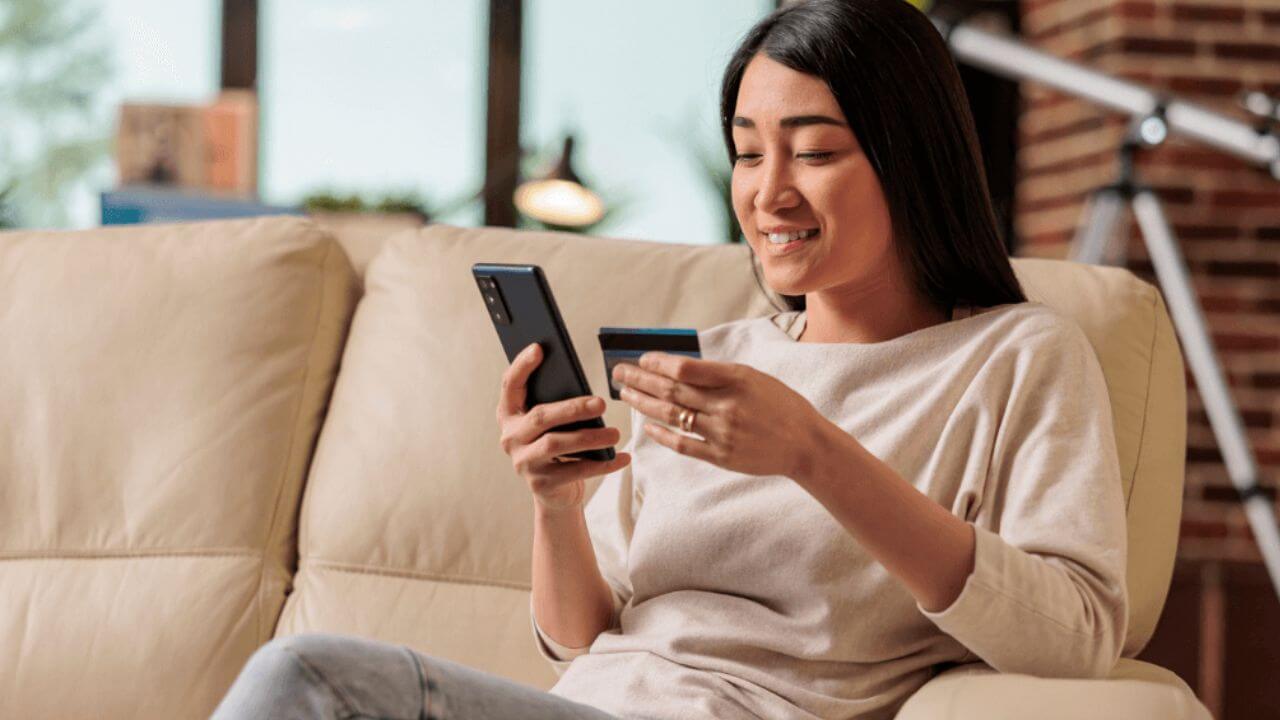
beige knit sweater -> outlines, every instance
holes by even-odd
[[[614,623],[587,648],[562,648],[532,624],[537,646],[560,676],[550,692],[629,718],[891,718],[913,692],[946,664],[982,660],[999,671],[1063,677],[1103,676],[1118,658],[1126,630],[1124,506],[1108,396],[1099,364],[1084,333],[1075,323],[1037,302],[958,312],[950,321],[879,343],[799,343],[803,311],[725,323],[699,333],[704,358],[747,364],[782,380],[914,486],[976,527],[975,569],[951,607],[930,614],[811,496],[786,476],[745,476],[674,452],[643,434],[644,417],[632,410],[631,465],[605,477],[584,510],[600,569],[616,595]]]

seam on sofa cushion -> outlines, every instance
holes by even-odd
[[[206,549],[108,550],[96,551],[66,550],[51,550],[13,551],[0,552],[0,561],[111,559],[134,559],[184,557],[259,557],[260,553],[252,549],[226,549],[210,548]]]
[[[257,639],[260,644],[271,637],[265,629],[265,576],[275,536],[277,521],[281,514],[280,504],[287,484],[292,454],[300,432],[298,425],[307,396],[307,390],[312,379],[313,357],[319,334],[320,323],[324,316],[326,283],[325,275],[330,256],[337,241],[325,234],[321,235],[329,241],[319,264],[319,288],[311,336],[309,340],[303,377],[299,387],[289,444],[284,454],[271,514],[264,543],[261,549],[262,561],[260,565],[256,597],[257,613]]]
[[[1146,381],[1143,417],[1138,439],[1134,469],[1128,494],[1125,499],[1127,517],[1131,504],[1131,500],[1139,477],[1145,439],[1145,434],[1151,410],[1150,406],[1152,395],[1151,388],[1155,362],[1155,345],[1160,332],[1159,303],[1159,293],[1152,287],[1148,286],[1152,301],[1151,317],[1152,321],[1152,331],[1148,357],[1148,373]]]
[[[460,584],[487,586],[526,591],[531,591],[531,585],[526,583],[510,582],[464,576],[425,572],[416,570],[388,568],[307,558],[299,563],[299,574],[309,565],[313,565],[317,568],[351,573],[424,580]]]

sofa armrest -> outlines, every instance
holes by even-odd
[[[928,682],[907,701],[897,716],[897,720],[992,720],[1036,718],[1043,720],[1129,720],[1145,718],[1159,718],[1171,720],[1212,720],[1210,714],[1185,683],[1172,672],[1151,664],[1122,658],[1107,679],[1096,680],[1039,678],[1035,676],[997,673],[984,663],[968,664],[948,670]]]

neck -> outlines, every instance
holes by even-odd
[[[806,294],[806,322],[798,342],[827,343],[873,343],[885,341],[950,320],[951,310],[942,310],[905,288],[881,287],[869,292],[851,294],[838,291],[820,291]]]

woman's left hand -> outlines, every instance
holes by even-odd
[[[772,376],[742,364],[706,360],[660,352],[647,352],[639,358],[640,367],[623,363],[614,367],[613,380],[624,387],[620,398],[645,416],[678,428],[681,407],[697,411],[691,431],[706,441],[680,434],[655,423],[645,423],[644,431],[659,443],[682,454],[709,462],[726,469],[750,475],[780,475],[795,478],[808,451],[809,440],[816,436],[817,423],[828,422],[808,400]]]

